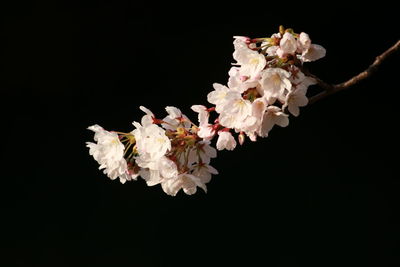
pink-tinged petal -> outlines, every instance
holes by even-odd
[[[326,49],[321,46],[316,44],[312,44],[308,50],[301,56],[301,60],[305,61],[303,62],[308,62],[315,61],[325,56],[326,54]]]
[[[280,46],[270,46],[272,47],[268,47],[266,51],[267,55],[270,56],[275,56],[277,55],[277,51],[279,47]]]
[[[268,106],[267,108],[267,112],[272,113],[276,113],[281,111],[282,110],[278,107],[274,106]]]
[[[207,192],[207,188],[205,184],[203,183],[202,182],[199,178],[193,175],[185,175],[189,177],[187,178],[190,178],[195,185],[194,189],[195,188],[196,189],[196,186],[202,188],[206,194]],[[194,190],[194,194],[196,191],[196,190]]]
[[[266,109],[267,104],[263,98],[257,98],[252,104],[252,116],[256,117],[257,119],[261,119]]]
[[[306,106],[308,103],[308,98],[303,94],[300,93],[296,95],[296,104],[301,107]]]
[[[289,122],[288,116],[285,114],[278,116],[275,117],[275,124],[276,124],[281,127],[285,127],[288,126]]]
[[[211,124],[204,124],[206,125],[201,125],[199,128],[199,132],[198,130],[197,135],[201,138],[205,139],[206,140],[211,140],[214,136],[215,132]]]
[[[288,111],[293,115],[297,117],[298,115],[299,117],[300,110],[298,106],[294,105],[289,105],[288,107]]]
[[[217,155],[217,150],[209,145],[205,145],[203,148],[204,151],[206,155],[210,157],[211,158],[215,158]]]
[[[172,179],[168,180],[165,182],[161,183],[162,188],[165,193],[172,196],[176,196],[176,195],[181,188],[182,187],[182,183],[181,179],[177,178],[176,179]]]
[[[272,116],[267,113],[265,113],[263,117],[263,119],[259,135],[262,137],[267,137],[269,132],[273,127],[274,125],[274,121],[272,117]]]
[[[284,79],[282,80],[283,82],[286,90],[287,89],[289,91],[291,90],[292,86],[292,84],[289,79]]]
[[[211,174],[218,175],[219,173],[215,168],[209,165],[207,165],[208,170]]]
[[[257,136],[253,131],[252,133],[248,133],[248,135],[249,139],[253,142],[256,142],[257,140]]]

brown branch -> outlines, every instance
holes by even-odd
[[[364,71],[355,76],[348,80],[339,84],[329,84],[323,81],[319,78],[314,75],[307,73],[306,74],[316,79],[318,84],[324,91],[314,96],[309,99],[309,103],[311,104],[328,96],[343,90],[347,89],[352,86],[369,77],[375,72],[382,63],[385,60],[395,53],[396,51],[400,49],[400,39],[391,47],[383,53],[376,57],[375,61]]]

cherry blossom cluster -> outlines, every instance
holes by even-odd
[[[139,108],[147,114],[141,118],[141,123],[133,122],[135,129],[129,133],[107,131],[97,125],[90,126],[89,129],[95,132],[94,140],[98,143],[87,142],[89,152],[100,165],[99,169],[104,169],[104,173],[113,180],[119,178],[121,183],[137,179],[139,175],[145,180],[148,186],[160,184],[165,193],[174,197],[181,188],[187,194],[195,194],[198,186],[207,192],[206,184],[211,180],[212,174],[218,174],[217,170],[209,165],[210,159],[216,157],[216,149],[210,146],[210,141],[204,140],[197,135],[198,129],[177,107],[165,107],[168,115],[162,120],[156,118],[152,112],[143,106]]]
[[[219,84],[214,84],[214,91],[208,94],[208,102],[216,106],[214,110],[218,113],[217,123],[226,129],[230,129],[239,134],[239,142],[242,144],[246,135],[251,141],[256,141],[257,136],[266,137],[275,124],[285,128],[289,123],[287,111],[295,116],[299,116],[299,107],[307,106],[308,100],[306,96],[308,87],[316,83],[314,79],[305,75],[301,70],[303,63],[316,60],[325,56],[325,49],[321,46],[311,43],[309,36],[305,33],[296,34],[291,29],[285,30],[281,27],[280,32],[273,35],[269,38],[260,38],[252,39],[248,37],[236,36],[234,42],[235,49],[233,56],[236,62],[229,72],[229,78],[227,86]],[[199,119],[200,127],[199,136],[207,140],[211,139],[218,133],[217,149],[232,149],[237,145],[229,131],[216,131],[216,125],[208,123],[205,113],[210,109],[203,106],[193,106],[193,110],[199,113]]]
[[[296,34],[292,29],[285,29],[281,26],[278,32],[267,38],[252,38],[241,36],[234,37],[234,49],[233,57],[236,61],[230,70],[227,86],[215,82],[213,91],[208,94],[207,100],[213,106],[193,105],[192,110],[198,113],[198,126],[191,121],[176,107],[165,107],[168,114],[164,119],[157,119],[150,110],[140,107],[145,113],[140,123],[133,122],[135,129],[129,133],[107,131],[97,125],[88,128],[95,132],[94,140],[98,143],[88,143],[89,152],[100,165],[106,175],[112,179],[120,178],[121,183],[142,177],[149,186],[160,184],[165,193],[175,196],[181,188],[187,194],[194,194],[199,187],[206,191],[206,185],[211,179],[212,174],[218,174],[217,170],[209,165],[210,159],[216,157],[216,149],[211,146],[211,140],[217,136],[216,146],[218,150],[233,150],[238,143],[243,144],[246,136],[252,141],[256,141],[257,137],[266,137],[275,124],[285,128],[289,123],[289,113],[295,116],[299,116],[299,107],[307,106],[308,100],[306,96],[309,85],[316,84],[315,80],[302,72],[303,63],[317,60],[325,56],[326,51],[321,45],[313,44],[307,33]],[[215,119],[210,121],[212,115]],[[233,137],[236,132],[237,138]]]

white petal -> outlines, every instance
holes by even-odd
[[[267,113],[265,113],[263,119],[262,124],[261,126],[259,135],[262,137],[267,137],[269,132],[273,127],[274,125],[274,121],[272,117]]]
[[[143,106],[140,106],[139,109],[146,113],[148,115],[154,116],[152,115],[154,115],[150,110]]]
[[[321,46],[316,44],[312,44],[308,50],[302,55],[301,59],[305,62],[315,61],[325,56],[326,54],[326,49]]]
[[[182,117],[182,112],[177,108],[172,106],[168,106],[165,108],[171,119],[174,119]]]
[[[217,170],[213,167],[211,165],[207,165],[208,171],[212,174],[216,175],[219,174]]]
[[[253,116],[261,120],[262,117],[266,109],[267,104],[264,99],[265,98],[257,98],[252,104],[252,116]]]
[[[98,132],[104,130],[102,127],[96,124],[91,126],[90,126],[86,129],[88,129],[94,132]]]
[[[297,117],[299,115],[300,111],[299,107],[296,105],[289,105],[288,107],[288,111],[293,115]]]
[[[224,150],[222,149],[233,150],[236,146],[236,141],[230,132],[219,132],[218,135],[219,135],[218,140],[216,145],[218,150]]]
[[[288,126],[289,122],[288,116],[285,114],[278,116],[275,117],[275,124],[280,125],[278,126],[284,127]]]
[[[298,51],[299,53],[303,53],[303,52],[308,50],[311,44],[311,41],[308,34],[303,32],[301,33],[300,34],[298,40]]]
[[[198,116],[199,125],[203,127],[207,126],[209,121],[209,112],[208,112],[206,107],[202,105],[194,105],[190,108],[194,111],[199,113]]]
[[[279,47],[280,46],[270,46],[272,47],[268,47],[266,51],[269,57],[270,56],[275,56],[277,55],[277,51]]]

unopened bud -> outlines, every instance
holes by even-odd
[[[280,25],[279,28],[279,32],[282,36],[285,32],[285,29],[283,25]]]
[[[240,145],[244,145],[243,144],[245,140],[245,136],[243,132],[239,132],[241,133],[238,135],[238,140]]]

